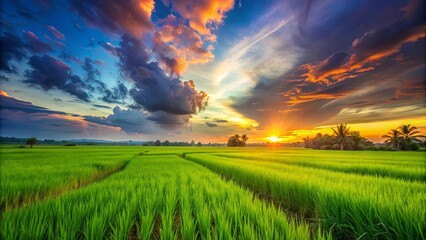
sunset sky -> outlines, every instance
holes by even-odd
[[[426,24],[424,1],[355,0],[351,1],[331,0],[312,1],[294,0],[271,1],[241,0],[210,1],[206,0],[70,0],[2,0],[1,4],[0,119],[0,136],[48,138],[60,140],[83,138],[117,140],[154,140],[224,142],[233,134],[247,134],[252,142],[265,142],[269,136],[275,136],[286,142],[300,141],[304,136],[314,136],[317,132],[330,133],[330,127],[340,123],[346,123],[366,137],[377,142],[383,141],[380,136],[404,123],[410,123],[426,134],[425,51]]]

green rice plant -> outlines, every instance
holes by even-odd
[[[203,165],[214,171],[243,185],[265,196],[269,196],[282,203],[292,211],[296,210],[303,215],[317,218],[319,223],[326,229],[331,229],[337,238],[350,235],[356,238],[362,236],[372,239],[420,239],[424,237],[424,233],[418,229],[425,229],[425,210],[422,206],[426,199],[426,186],[419,182],[409,182],[401,180],[335,172],[325,170],[295,166],[271,162],[238,160],[234,158],[229,158],[214,156],[207,154],[189,154],[186,158]]]
[[[288,219],[284,213],[270,204],[253,197],[253,193],[232,182],[226,182],[218,175],[197,164],[172,155],[146,154],[132,158],[125,170],[117,172],[102,180],[94,182],[85,187],[65,192],[59,196],[42,200],[23,208],[9,209],[2,214],[0,224],[0,239],[122,239],[126,238],[147,239],[221,239],[225,238],[242,239],[325,239],[326,234],[311,235],[312,229],[306,224]],[[100,152],[96,147],[85,149],[88,156]],[[117,147],[116,151],[121,152],[127,148]],[[110,153],[115,153],[100,147]]]

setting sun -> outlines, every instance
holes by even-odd
[[[274,143],[277,142],[281,141],[280,140],[280,138],[275,136],[272,136],[268,137],[268,139],[269,140]]]

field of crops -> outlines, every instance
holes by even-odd
[[[0,146],[1,174],[1,217],[0,230],[2,239],[426,239],[426,157],[424,152],[349,152],[276,148],[161,147],[119,146],[78,146],[74,147],[42,146],[21,149],[13,146]]]

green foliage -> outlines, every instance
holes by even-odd
[[[2,172],[1,176],[2,200],[7,202],[1,217],[0,226],[0,239],[9,239],[333,239],[425,239],[426,219],[426,210],[423,206],[426,199],[426,161],[422,152],[378,152],[366,151],[350,152],[276,148],[149,147],[129,146],[77,146],[72,148],[42,146],[32,149],[21,149],[11,146],[0,146]],[[37,202],[32,196],[24,209],[14,204],[27,195],[40,197]],[[100,181],[95,177],[108,171],[116,172]]]
[[[364,137],[362,137],[358,131],[354,131],[348,132],[346,130],[342,130],[345,135],[343,138],[336,135],[323,134],[319,133],[313,138],[304,138],[305,148],[309,148],[325,150],[364,150],[368,147],[372,146],[374,144]]]
[[[326,151],[319,153],[291,153],[285,152],[281,154],[232,153],[222,154],[188,154],[187,159],[201,164],[215,172],[273,200],[280,203],[286,208],[316,220],[326,231],[331,230],[335,238],[351,238],[356,239],[362,237],[368,239],[424,239],[424,233],[422,229],[426,229],[426,210],[423,206],[426,199],[426,188],[424,184],[426,174],[424,154],[408,154],[389,153],[383,156],[384,152],[354,152],[349,156]]]
[[[228,139],[227,146],[230,147],[245,147],[246,145],[247,139],[248,141],[248,136],[245,134],[244,133],[241,137],[239,134],[234,134],[236,135],[232,136]]]
[[[36,144],[37,143],[37,139],[34,137],[27,139],[26,144],[30,145],[32,149],[32,146]]]
[[[199,165],[167,153],[174,152],[181,154],[190,150],[183,148],[153,148],[141,156],[136,156],[142,149],[131,147],[110,147],[111,151],[119,152],[128,151],[135,156],[124,170],[116,173],[102,181],[93,183],[83,188],[65,193],[57,198],[48,199],[20,209],[11,209],[4,212],[0,226],[1,239],[152,239],[307,239],[326,239],[321,232],[312,238],[307,224],[288,219],[282,211],[265,202],[253,197],[253,193],[231,182],[225,182],[222,178]],[[87,154],[93,156],[100,153],[95,147],[85,147],[85,151],[78,151],[82,155]]]

